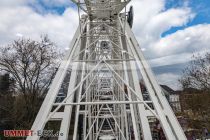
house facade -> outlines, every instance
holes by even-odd
[[[180,97],[179,92],[175,91],[169,87],[165,85],[161,85],[162,88],[171,107],[175,113],[177,113],[181,112],[181,108]]]

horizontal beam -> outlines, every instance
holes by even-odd
[[[102,101],[100,102],[86,102],[72,103],[55,103],[52,105],[96,105],[111,104],[134,104],[149,103],[153,103],[150,101],[110,101],[106,102]]]
[[[110,62],[108,61],[135,61],[135,59],[108,59],[104,61]],[[75,62],[97,62],[101,60],[74,60],[76,61],[72,61]]]

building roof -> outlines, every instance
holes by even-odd
[[[164,91],[165,90],[168,94],[176,94],[178,93],[171,88],[166,85],[160,85]]]

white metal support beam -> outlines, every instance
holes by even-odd
[[[81,1],[77,0],[72,1],[77,4],[80,25],[75,34],[70,45],[70,48],[60,66],[31,129],[35,132],[44,129],[47,122],[52,121],[61,121],[59,131],[64,134],[58,137],[58,140],[69,140],[67,139],[77,140],[80,138],[83,140],[100,140],[104,137],[108,139],[125,140],[153,140],[152,126],[149,117],[153,117],[159,121],[163,130],[167,140],[186,140],[184,133],[159,86],[149,65],[144,57],[139,45],[127,22],[126,15],[126,6],[130,0],[85,0]],[[145,99],[145,93],[140,84],[140,77],[144,83],[150,100]],[[27,140],[37,140],[41,138],[37,135],[27,137]],[[68,83],[65,79],[70,67],[71,69],[71,74],[68,79]],[[64,94],[65,98],[58,102],[59,94]],[[67,84],[65,92],[60,91],[64,83]],[[86,15],[80,16],[80,9],[86,12]],[[120,12],[125,8],[125,14]],[[72,115],[75,116],[74,121]]]
[[[172,139],[176,140],[177,139],[184,140],[187,138],[186,137],[182,129],[173,112],[170,107],[170,106],[167,102],[163,92],[161,90],[156,80],[155,79],[150,67],[143,55],[142,51],[140,49],[139,45],[136,40],[128,24],[126,22],[126,38],[130,45],[129,45],[137,61],[136,61],[148,89],[155,108],[156,108],[156,112],[158,113],[159,119],[162,125],[167,138],[168,139],[172,140]],[[166,110],[168,111],[166,116],[166,113],[165,115],[164,108],[168,108]],[[122,22],[121,25],[122,26],[123,26]],[[169,114],[170,118],[168,116]]]

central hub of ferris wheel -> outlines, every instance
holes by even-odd
[[[156,80],[154,75],[149,65],[144,57],[140,47],[131,30],[133,22],[133,10],[132,6],[127,13],[126,6],[131,0],[72,0],[78,7],[79,21],[79,26],[73,38],[68,51],[61,64],[37,116],[31,129],[36,132],[47,128],[52,129],[48,123],[57,122],[56,127],[62,135],[58,135],[58,140],[148,140],[157,139],[155,128],[155,124],[158,124],[163,132],[165,138],[169,140],[185,140],[186,138],[173,112]],[[34,140],[43,139],[43,136],[34,135],[27,137],[27,140]]]

